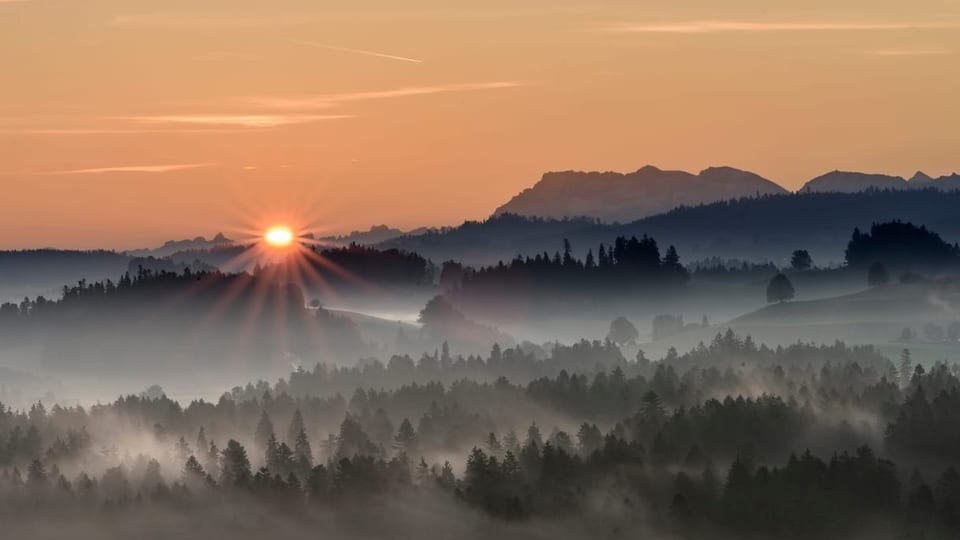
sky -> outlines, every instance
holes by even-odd
[[[488,0],[481,2],[449,0],[0,0],[0,202],[0,248],[41,247],[128,249],[223,231],[236,236],[279,223],[321,234],[345,232],[381,223],[404,228],[458,224],[466,219],[479,219],[551,170],[635,170],[644,165],[695,171],[718,164],[744,168],[794,190],[811,177],[836,169],[909,175],[920,169],[934,176],[960,171],[960,0],[821,0],[771,2],[763,0]]]

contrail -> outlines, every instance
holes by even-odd
[[[295,41],[294,43],[307,46],[331,50],[359,54],[376,57],[401,61],[415,63],[423,63],[422,60],[412,58],[393,55],[366,50],[342,47],[312,42],[302,41]]]

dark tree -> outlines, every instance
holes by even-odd
[[[767,301],[771,303],[777,302],[781,303],[793,299],[795,294],[794,288],[788,277],[782,273],[778,273],[769,281],[766,292]]]
[[[957,263],[960,258],[960,249],[955,245],[948,244],[937,234],[924,227],[898,221],[873,224],[869,233],[862,233],[856,228],[846,250],[846,263],[852,267],[863,267],[876,262],[880,262],[899,271],[913,269],[921,270],[930,269],[938,269]]]
[[[805,271],[811,269],[813,266],[813,261],[808,251],[804,249],[798,249],[793,252],[791,258],[791,268],[796,271]]]
[[[613,320],[610,325],[609,331],[607,335],[607,339],[621,345],[634,344],[639,337],[639,333],[637,329],[629,320],[622,316]]]
[[[269,448],[269,441],[274,438],[274,445],[275,443],[275,437],[273,425],[265,409],[263,410],[255,430],[254,439],[257,445],[257,450],[262,453],[266,453]]]
[[[251,479],[251,465],[246,451],[242,445],[235,440],[230,439],[226,447],[222,452],[221,459],[221,478],[220,483],[225,486],[234,486],[241,487],[246,485]]]

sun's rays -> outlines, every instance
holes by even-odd
[[[199,274],[195,281],[165,303],[168,308],[190,304],[190,300],[210,294],[208,301],[199,302],[205,309],[180,346],[188,350],[197,348],[211,332],[227,331],[231,336],[230,354],[238,360],[249,357],[252,350],[269,357],[258,357],[258,362],[277,361],[301,344],[319,353],[333,339],[309,304],[316,298],[324,304],[344,305],[343,295],[347,290],[367,295],[383,292],[378,286],[353,273],[325,255],[324,250],[336,247],[321,239],[330,230],[321,219],[297,217],[285,212],[269,212],[227,232],[234,241],[233,246],[222,248],[230,255],[216,265],[220,271],[215,274]]]

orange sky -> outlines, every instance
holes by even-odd
[[[696,171],[712,164],[750,169],[792,189],[819,173],[838,168],[909,175],[919,168],[935,176],[960,169],[960,0],[813,0],[782,8],[768,1],[512,0],[473,2],[442,0],[271,0],[0,0],[0,184],[3,188],[0,248],[39,246],[132,248],[154,245],[168,239],[253,230],[281,221],[335,233],[382,223],[407,228],[481,218],[550,169],[633,170],[645,164]]]

